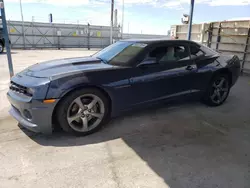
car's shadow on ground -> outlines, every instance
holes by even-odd
[[[90,135],[84,136],[79,136],[71,135],[62,131],[61,129],[57,130],[51,135],[46,135],[31,132],[24,128],[20,127],[24,133],[37,143],[44,146],[66,147],[93,144],[118,139],[123,139],[127,144],[130,139],[135,140],[128,145],[131,147],[140,140],[145,144],[145,140],[150,145],[158,145],[154,142],[165,144],[172,142],[173,146],[180,145],[187,141],[189,142],[193,138],[210,135],[212,129],[212,136],[218,135],[220,136],[224,134],[224,129],[220,127],[218,129],[209,123],[207,118],[200,114],[200,109],[214,111],[215,107],[209,107],[199,102],[199,101],[190,100],[188,101],[181,101],[177,102],[175,101],[167,104],[153,105],[145,109],[134,110],[126,113],[123,115],[112,119],[99,131]],[[147,135],[153,140],[146,139]],[[208,143],[213,143],[214,139]],[[204,143],[208,142],[203,139]],[[166,139],[169,140],[165,143]]]
[[[152,107],[148,109],[137,112],[131,112],[123,116],[114,119],[98,132],[88,136],[82,137],[71,136],[61,132],[57,132],[50,136],[28,134],[30,138],[39,144],[45,146],[64,147],[79,146],[91,144],[104,144],[108,149],[111,145],[109,143],[119,138],[123,141],[121,147],[132,149],[157,175],[163,179],[168,186],[173,187],[217,187],[223,183],[223,187],[230,187],[230,184],[231,178],[237,175],[233,170],[235,164],[242,163],[247,165],[246,156],[250,155],[246,148],[244,148],[240,142],[238,143],[242,149],[235,153],[227,134],[228,130],[215,123],[214,118],[224,121],[220,114],[216,115],[217,111],[223,111],[232,105],[231,103],[223,104],[227,107],[210,108],[198,102],[191,102],[180,104],[172,104],[165,106]],[[112,144],[113,148],[109,149],[109,156],[112,156],[112,152],[121,152],[121,156],[123,151],[119,149],[121,143],[118,139],[118,146]],[[124,161],[130,169],[139,164],[134,159],[128,161]],[[146,172],[140,172],[137,177],[133,181],[140,181],[140,175]],[[210,116],[204,116],[203,112],[211,112],[211,119]],[[222,178],[221,174],[230,181],[226,181],[222,182]],[[226,174],[223,172],[224,167]],[[250,139],[247,140],[250,144]],[[242,178],[243,183],[245,178]]]
[[[60,132],[58,132],[48,137],[40,134],[27,133],[31,139],[43,146],[63,147],[80,146],[91,144],[103,144],[103,147],[109,148],[109,157],[120,152],[120,157],[128,156],[122,153],[131,150],[145,162],[143,165],[149,167],[171,187],[244,187],[250,184],[246,180],[250,173],[249,167],[250,167],[249,159],[250,153],[249,147],[250,143],[249,94],[249,79],[244,79],[233,90],[231,95],[224,105],[214,108],[208,107],[198,102],[193,101],[180,104],[179,103],[148,108],[147,110],[134,111],[114,119],[98,132],[85,137],[76,137]],[[136,168],[138,160],[132,159],[121,160],[113,157],[112,162],[117,163],[121,162],[129,168]],[[138,172],[138,177],[133,177],[133,181],[140,181],[140,175],[147,176],[142,172]]]
[[[140,137],[146,133],[144,132],[150,132],[152,129],[160,134],[164,125],[159,125],[160,122],[164,124],[167,122],[164,122],[168,116],[169,113],[175,113],[178,109],[182,107],[187,107],[185,108],[204,105],[196,101],[192,101],[188,102],[183,103],[178,102],[174,102],[170,104],[162,105],[156,105],[149,107],[146,109],[132,110],[134,111],[127,112],[123,115],[112,119],[99,131],[90,135],[81,137],[82,136],[74,136],[57,129],[52,135],[45,135],[31,132],[28,130],[19,126],[23,132],[33,140],[39,144],[45,146],[54,146],[59,147],[76,146],[99,143],[120,138],[124,139],[128,137]],[[165,114],[165,117],[160,117]]]

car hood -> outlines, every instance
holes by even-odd
[[[103,63],[102,61],[94,57],[82,57],[78,58],[71,58],[55,60],[48,61],[36,64],[29,67],[23,71],[24,74],[33,77],[43,78],[46,77],[55,77],[74,74],[90,71],[96,70],[100,70],[112,68],[114,66],[107,64]]]

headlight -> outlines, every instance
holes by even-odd
[[[31,88],[27,88],[27,93],[33,95],[35,91],[35,90]]]

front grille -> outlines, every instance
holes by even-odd
[[[11,80],[9,89],[15,92],[23,94],[27,96],[30,96],[31,98],[32,94],[28,93],[28,88],[20,85],[12,81]]]

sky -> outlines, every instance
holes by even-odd
[[[48,22],[48,16],[51,12],[53,15],[54,22],[61,23],[75,23],[84,24],[89,23],[92,25],[110,25],[110,0],[22,0],[23,13],[25,21],[29,21]],[[189,12],[190,0],[124,0],[124,33],[158,34],[166,35],[171,25],[181,24],[181,19],[183,14],[188,14]],[[193,23],[198,23],[223,20],[250,19],[250,0],[195,0],[194,15]],[[21,20],[20,7],[19,0],[4,0],[5,6],[6,16],[8,20]],[[115,0],[115,7],[118,11],[118,23],[122,24],[122,0]]]

